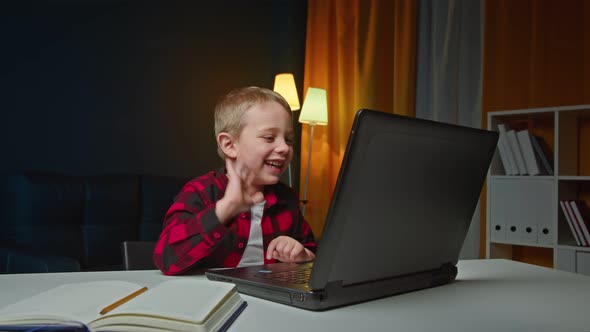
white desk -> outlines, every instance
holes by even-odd
[[[234,323],[229,331],[278,331],[282,332],[345,331],[530,331],[590,332],[590,277],[506,260],[472,260],[459,262],[457,282],[443,286],[322,312],[311,312],[243,295],[249,305]],[[134,281],[152,286],[170,278],[205,278],[202,276],[166,277],[158,271],[118,271],[112,272],[58,273],[38,274],[0,275],[0,307],[63,283],[83,281],[113,279]]]

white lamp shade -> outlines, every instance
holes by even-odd
[[[288,103],[292,111],[300,110],[300,105],[295,83],[293,74],[289,73],[282,73],[276,75],[273,90],[281,95]]]
[[[299,123],[307,123],[311,125],[327,125],[328,121],[327,104],[326,90],[318,88],[309,87],[306,94],[299,119]]]

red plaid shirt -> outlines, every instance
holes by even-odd
[[[176,275],[194,268],[227,267],[235,267],[240,261],[248,241],[250,230],[250,212],[240,213],[223,226],[215,213],[215,203],[223,197],[228,180],[223,170],[210,172],[187,183],[176,197],[164,218],[164,228],[156,245],[153,258],[157,267],[166,275]],[[295,191],[282,183],[264,187],[264,194],[266,202],[261,222],[265,264],[274,263],[274,259],[266,260],[266,249],[271,240],[281,235],[290,236],[301,243],[308,249],[315,252],[316,244],[311,228],[300,213],[298,197]]]

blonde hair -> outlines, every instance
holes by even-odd
[[[248,87],[237,88],[224,95],[218,102],[215,108],[214,119],[214,123],[215,137],[224,132],[229,134],[233,137],[239,137],[244,126],[242,119],[246,111],[255,105],[267,102],[277,102],[291,115],[290,107],[286,100],[279,94],[271,90],[253,86]],[[225,160],[225,155],[218,144],[217,151],[219,156]]]

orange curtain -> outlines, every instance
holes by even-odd
[[[486,0],[484,7],[484,45],[483,68],[482,115],[484,128],[486,126],[487,112],[512,109],[546,107],[564,105],[590,104],[590,1],[582,0]],[[530,252],[517,253],[521,260],[540,262],[539,265],[552,265],[552,257],[540,249],[531,249]],[[590,128],[581,131],[580,149],[590,149]],[[481,254],[485,253],[486,224],[482,222],[481,245]],[[590,170],[590,160],[581,160],[581,168]],[[485,211],[481,219],[485,221]]]
[[[315,126],[314,132],[309,183],[305,216],[316,235],[320,236],[336,181],[354,116],[358,109],[365,108],[405,115],[414,116],[416,67],[417,3],[413,0],[309,0],[304,81],[304,92],[309,87],[326,88],[328,99],[328,126]],[[300,192],[304,192],[310,131],[309,126],[304,124],[302,128],[301,157],[301,171],[302,177]]]

